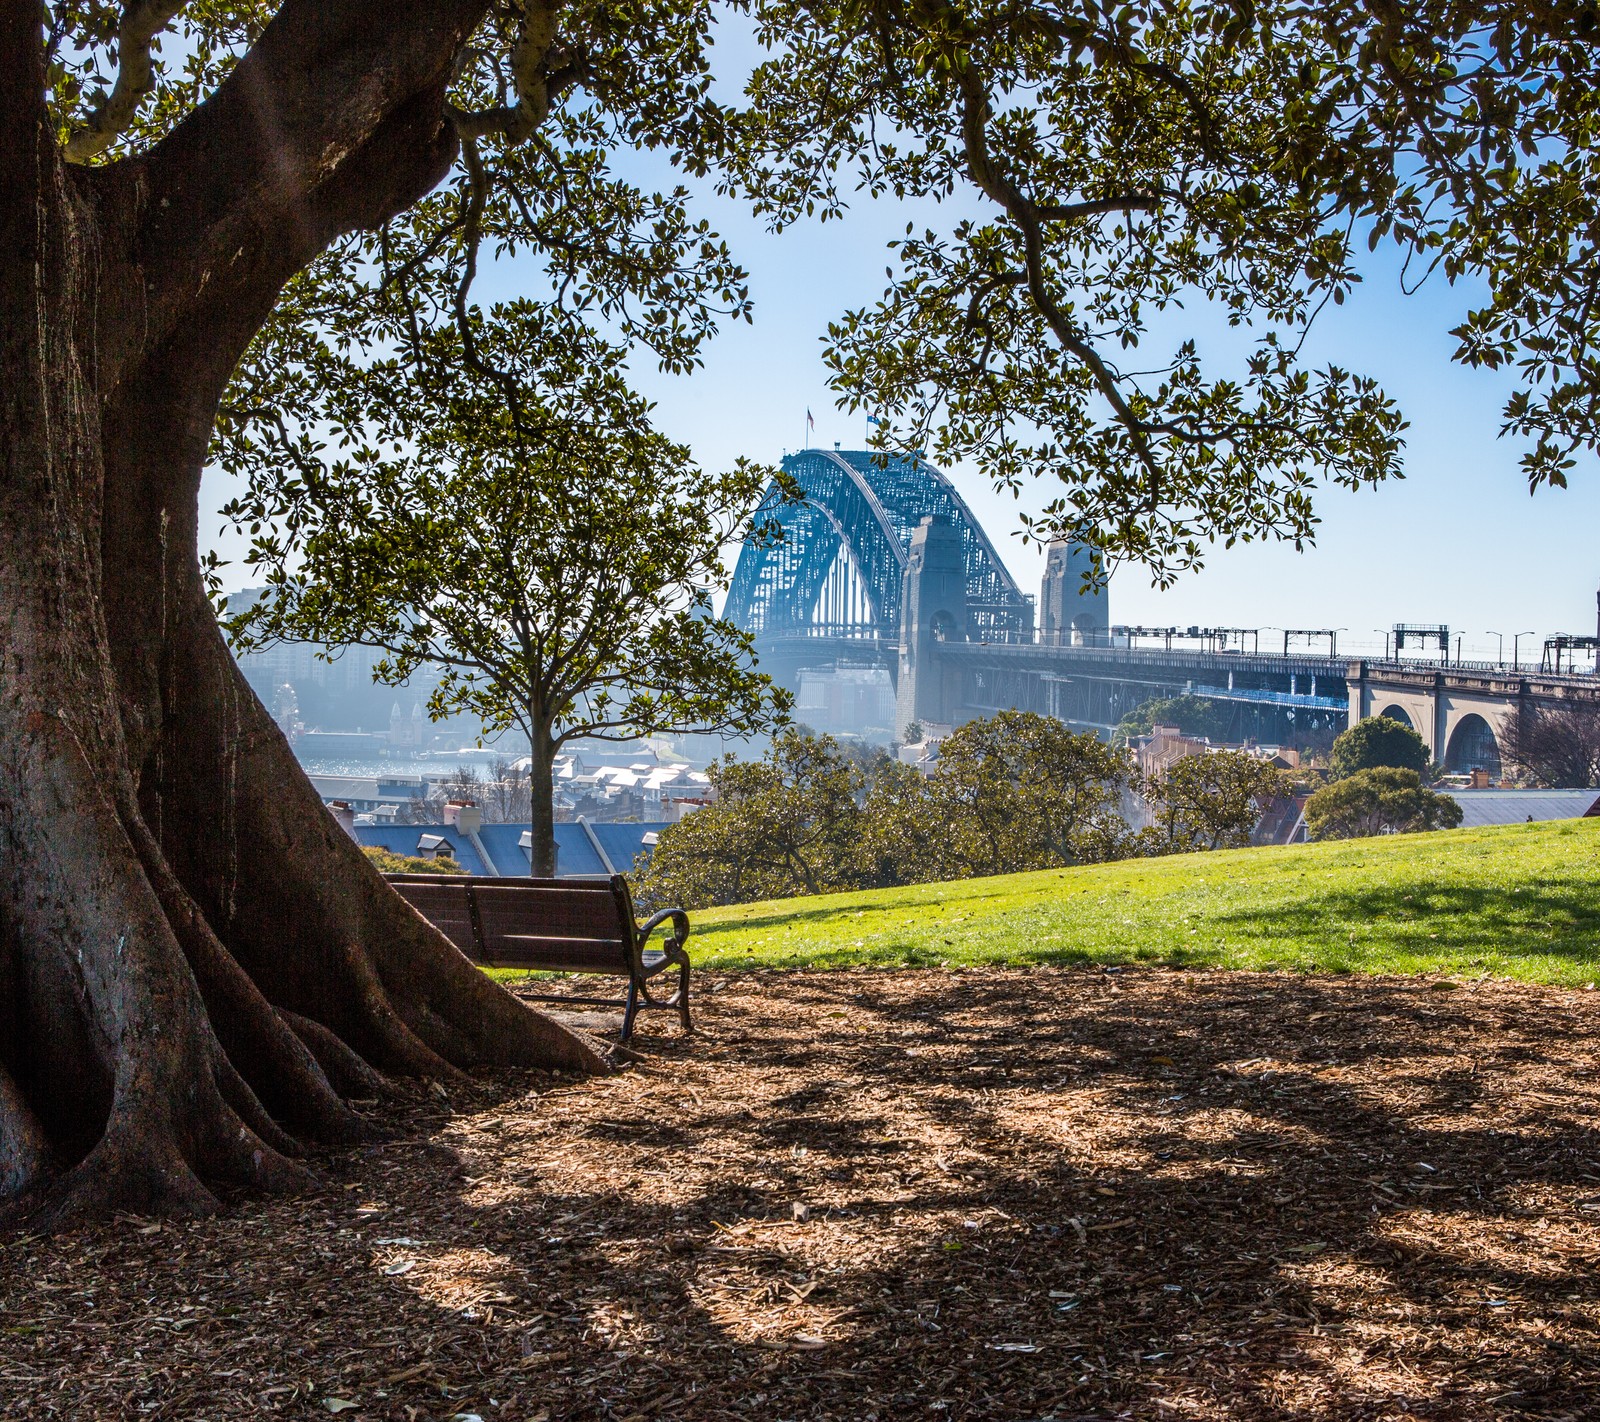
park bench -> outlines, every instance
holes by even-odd
[[[640,1007],[676,1008],[685,1031],[691,1030],[689,1000],[688,917],[681,908],[666,909],[637,925],[627,884],[620,874],[606,879],[563,879],[394,873],[384,877],[419,912],[477,964],[537,971],[612,975],[628,979],[620,1041],[629,1039]],[[651,997],[649,980],[675,966],[677,970],[678,990],[664,1001]],[[618,999],[554,994],[532,994],[545,1001],[614,1006]],[[646,946],[657,930],[670,923],[671,931],[658,949]]]

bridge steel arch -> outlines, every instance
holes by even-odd
[[[785,458],[782,465],[806,495],[803,504],[781,504],[774,486],[767,495],[783,539],[746,542],[736,566],[722,615],[762,641],[823,637],[896,643],[900,640],[902,588],[912,534],[926,516],[947,518],[960,533],[967,587],[968,623],[974,637],[1005,638],[1032,633],[1033,610],[964,501],[941,471],[916,457],[885,457],[873,452],[808,450]],[[836,581],[842,553],[848,573],[846,595],[826,594]]]

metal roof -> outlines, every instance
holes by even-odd
[[[455,827],[441,824],[390,826],[357,825],[353,831],[359,843],[410,856],[418,854],[421,839],[436,837],[450,843],[457,863],[471,874],[501,877],[523,876],[529,873],[528,853],[524,840],[531,827],[525,823],[485,824],[476,833],[490,862],[486,864],[469,839]],[[562,877],[601,877],[610,873],[582,824],[565,820],[554,825],[558,851],[558,874]],[[619,822],[588,825],[617,872],[631,871],[638,853],[648,848],[643,840],[667,827],[666,822]]]
[[[1461,789],[1445,790],[1463,809],[1462,827],[1469,827],[1580,818],[1600,812],[1600,789]]]

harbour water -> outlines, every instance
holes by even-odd
[[[415,759],[399,756],[388,758],[358,758],[321,756],[299,757],[303,769],[310,775],[364,777],[407,780],[450,775],[470,767],[485,776],[496,759],[515,757],[493,748],[473,748],[456,753],[430,754]]]

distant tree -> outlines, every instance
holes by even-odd
[[[880,744],[848,740],[838,744],[839,754],[860,772],[865,785],[870,786],[883,771],[885,767],[894,763],[886,747]]]
[[[925,737],[925,729],[920,721],[912,720],[905,727],[902,734],[903,743],[913,745],[922,743]]]
[[[227,625],[235,647],[252,650],[283,640],[381,647],[374,678],[397,685],[431,663],[446,668],[427,705],[431,717],[470,713],[493,735],[516,726],[530,743],[531,864],[534,874],[554,874],[553,760],[572,738],[625,741],[667,730],[749,735],[780,721],[789,698],[753,667],[750,635],[711,614],[712,595],[725,581],[721,549],[733,537],[764,534],[764,521],[751,522],[771,473],[741,461],[730,474],[706,475],[679,446],[650,428],[649,405],[626,388],[620,354],[585,332],[529,309],[487,317],[478,337],[503,362],[492,378],[455,374],[442,386],[424,359],[366,369],[335,363],[323,378],[342,387],[333,407],[344,427],[383,429],[390,451],[363,443],[329,452],[313,433],[236,438],[228,445],[231,467],[250,476],[249,491],[227,511],[256,532],[246,561],[265,574],[269,593]],[[286,462],[300,477],[280,478]]]
[[[486,821],[497,823],[521,823],[532,819],[531,795],[531,765],[525,760],[514,761],[504,757],[497,757],[491,764],[490,777],[484,788],[483,808]]]
[[[1332,779],[1339,780],[1365,770],[1383,767],[1411,770],[1420,777],[1430,769],[1430,757],[1427,745],[1416,731],[1403,723],[1385,716],[1364,718],[1341,733],[1334,741],[1330,756]]]
[[[434,859],[397,854],[379,846],[363,846],[363,852],[380,873],[432,873],[462,875],[468,872],[452,857],[447,856]]]
[[[643,904],[675,903],[691,908],[826,892],[854,886],[857,882],[862,813],[857,800],[864,778],[829,736],[816,737],[788,729],[777,735],[763,759],[744,763],[727,756],[708,769],[716,800],[663,831],[651,858],[635,883],[638,896]]]
[[[1188,694],[1182,694],[1174,697],[1153,698],[1142,703],[1119,721],[1113,736],[1115,743],[1125,743],[1135,737],[1149,735],[1156,724],[1173,725],[1186,735],[1215,740],[1223,740],[1229,732],[1229,715],[1213,701]]]
[[[1162,774],[1148,779],[1141,789],[1155,811],[1155,823],[1140,836],[1146,852],[1162,854],[1247,846],[1256,823],[1273,800],[1288,792],[1289,777],[1264,761],[1242,752],[1221,752],[1183,757]]]
[[[444,779],[434,782],[426,799],[412,801],[414,823],[437,823],[442,816],[445,805],[451,801],[467,801],[480,808],[485,823],[526,823],[532,819],[530,765],[526,759],[517,761],[500,755],[490,764],[487,774],[470,764],[461,766]]]
[[[930,779],[928,807],[942,831],[941,878],[1003,873],[1116,858],[1129,831],[1119,809],[1130,770],[1126,757],[1089,733],[1075,733],[1058,720],[1028,712],[1004,711],[991,718],[970,721],[942,740],[937,771]]]
[[[1519,705],[1509,718],[1502,738],[1506,759],[1528,777],[1548,787],[1588,788],[1600,785],[1600,704],[1592,702],[1552,708]]]
[[[1425,788],[1416,770],[1388,767],[1359,770],[1318,790],[1306,804],[1306,821],[1311,838],[1320,840],[1353,838],[1388,833],[1405,833],[1457,827],[1462,819],[1462,807],[1451,797]]]
[[[869,784],[863,806],[860,835],[856,845],[857,876],[862,886],[883,887],[938,880],[946,865],[950,828],[938,812],[932,780],[912,765],[891,760],[878,767]]]

